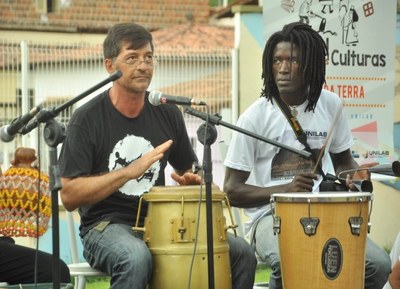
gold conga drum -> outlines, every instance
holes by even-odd
[[[364,289],[366,239],[371,208],[372,193],[328,192],[315,194],[292,193],[272,194],[271,201],[274,207],[274,231],[278,236],[283,287],[289,289]]]
[[[148,289],[186,289],[191,283],[191,288],[208,288],[208,267],[205,189],[200,199],[200,186],[172,186],[170,187],[155,187],[142,197],[148,204],[148,211],[145,220],[144,228],[133,227],[134,230],[143,230],[145,240],[153,256],[153,274]],[[216,289],[231,289],[231,275],[226,220],[223,213],[223,202],[226,196],[216,186],[212,187],[213,250],[215,285]]]

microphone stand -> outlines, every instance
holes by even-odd
[[[107,78],[81,94],[61,105],[48,111],[49,110],[41,110],[37,116],[35,121],[29,124],[21,130],[21,134],[25,134],[38,127],[40,123],[46,123],[43,133],[44,138],[49,148],[49,172],[52,206],[52,228],[53,264],[53,289],[60,289],[60,263],[59,228],[58,192],[62,187],[58,161],[57,146],[65,139],[65,128],[53,119],[61,112],[75,103],[108,83],[121,77],[122,73],[118,70]]]
[[[202,119],[215,125],[221,125],[254,138],[292,152],[301,156],[307,159],[311,159],[311,153],[307,151],[299,150],[281,143],[275,141],[241,128],[226,122],[222,121],[222,117],[219,115],[210,115],[206,113],[196,110],[190,107],[185,107],[184,112],[192,115]]]
[[[214,126],[207,122],[200,126],[197,132],[198,140],[202,143],[204,147],[203,162],[203,172],[204,180],[206,187],[206,218],[207,240],[208,271],[208,283],[209,289],[213,289],[215,284],[214,273],[213,233],[212,212],[212,180],[213,182],[212,169],[211,144],[215,142],[217,138],[217,131]]]
[[[208,283],[209,289],[213,289],[215,284],[214,275],[213,240],[212,209],[212,167],[211,146],[215,141],[217,137],[217,132],[214,125],[221,125],[252,137],[293,152],[309,159],[311,157],[311,153],[306,151],[298,150],[280,143],[274,141],[241,128],[222,121],[222,117],[218,115],[210,115],[188,107],[184,107],[184,112],[202,119],[206,121],[206,123],[200,126],[197,132],[198,140],[203,144],[204,148],[203,170],[206,187],[206,207],[207,241],[208,271]]]
[[[49,176],[51,193],[52,215],[52,229],[53,261],[52,259],[53,267],[53,289],[60,289],[60,265],[59,234],[59,220],[58,197],[58,192],[61,188],[61,181],[57,158],[57,145],[63,141],[65,137],[65,128],[52,118],[46,123],[43,134],[46,142],[49,147],[49,158],[50,162],[49,169]]]

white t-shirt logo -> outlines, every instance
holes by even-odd
[[[143,138],[132,135],[127,135],[124,139],[120,140],[115,146],[109,157],[109,162],[108,166],[110,171],[127,166],[144,155],[147,152],[154,148],[149,141]],[[139,196],[146,192],[148,192],[153,186],[159,175],[160,169],[160,162],[156,161],[140,178],[129,181],[119,188],[120,192],[127,195],[134,195]]]

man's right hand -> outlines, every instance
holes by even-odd
[[[152,164],[159,160],[164,156],[164,152],[165,152],[169,149],[173,142],[172,140],[169,140],[158,146],[152,150],[146,153],[140,158],[135,161],[128,166],[127,168],[129,171],[129,175],[131,179],[136,179],[143,175],[149,168]]]
[[[285,186],[285,191],[288,192],[311,192],[314,184],[314,180],[315,180],[319,179],[317,175],[312,173],[299,173],[299,174],[295,176],[293,180]]]

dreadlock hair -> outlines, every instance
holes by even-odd
[[[305,111],[314,111],[317,102],[321,92],[323,84],[325,83],[325,73],[326,71],[325,58],[327,54],[327,48],[324,41],[317,31],[313,30],[310,25],[299,22],[294,22],[284,26],[282,30],[274,33],[268,40],[264,49],[262,63],[262,70],[263,88],[261,93],[261,97],[265,97],[272,102],[274,97],[279,97],[279,92],[274,79],[272,71],[273,57],[273,52],[277,44],[281,42],[289,42],[299,48],[300,56],[299,70],[302,74],[305,84],[310,89],[307,98],[310,101]]]

